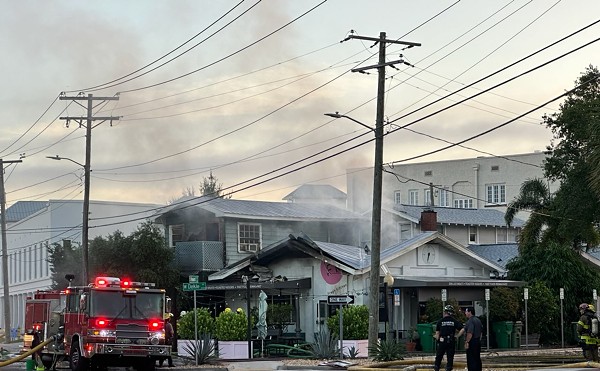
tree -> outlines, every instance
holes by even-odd
[[[90,276],[103,275],[118,277],[125,277],[138,281],[156,283],[158,287],[173,287],[178,285],[178,273],[173,263],[174,257],[174,250],[166,246],[162,231],[150,222],[146,222],[139,225],[137,230],[128,236],[124,236],[119,230],[106,237],[95,237],[89,244],[90,254]],[[53,288],[65,288],[64,275],[68,273],[77,275],[74,283],[81,284],[81,252],[79,247],[75,248],[63,243],[63,245],[56,244],[49,248],[49,260],[51,264]]]
[[[535,178],[529,179],[522,184],[519,195],[513,201],[509,203],[505,216],[506,223],[510,226],[519,211],[524,210],[532,211],[520,234],[519,247],[523,248],[537,244],[541,239],[543,228],[553,224],[554,220],[551,211],[552,196],[549,187],[543,179]]]
[[[217,179],[210,170],[209,176],[203,178],[203,182],[200,186],[200,191],[202,196],[220,197],[224,197],[222,194],[222,183],[218,183]]]
[[[567,95],[558,112],[544,117],[544,124],[553,132],[553,140],[548,148],[551,152],[544,166],[545,175],[550,179],[561,182],[560,190],[554,195],[554,216],[557,224],[548,229],[549,236],[561,243],[568,243],[575,248],[589,248],[598,245],[600,238],[596,226],[600,220],[600,160],[599,110],[600,104],[600,73],[596,67],[589,66],[576,81],[576,88]]]

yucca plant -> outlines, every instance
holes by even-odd
[[[313,343],[310,344],[311,348],[314,358],[321,359],[329,359],[338,357],[340,353],[338,343],[338,337],[336,334],[332,334],[327,327],[323,327],[317,334],[315,338]]]
[[[369,354],[374,355],[373,360],[380,362],[384,362],[396,360],[402,360],[405,350],[404,345],[400,343],[395,340],[380,340],[375,347],[369,347]]]
[[[197,342],[193,341],[183,346],[183,347],[187,352],[191,356],[185,356],[185,358],[196,361],[196,356],[197,354],[198,364],[204,364],[209,363],[209,361],[216,358],[215,353],[215,345],[210,334],[202,334]]]
[[[356,359],[358,356],[360,352],[353,346],[348,349],[348,357],[351,359]]]

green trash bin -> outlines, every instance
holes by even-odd
[[[501,349],[506,349],[510,348],[511,335],[513,328],[513,321],[501,321],[499,322],[493,322],[492,326],[496,339],[497,347]]]
[[[516,321],[514,324],[512,333],[511,334],[511,347],[514,348],[520,349],[521,345],[521,336],[523,325],[524,324],[520,321]]]
[[[26,362],[26,370],[29,371],[34,371],[35,369],[35,361],[32,359],[27,359]]]
[[[434,351],[435,347],[435,340],[433,337],[433,332],[431,332],[435,330],[435,327],[428,323],[423,323],[421,324],[417,324],[417,330],[419,334],[422,350],[426,352],[430,352]]]
[[[463,351],[465,350],[465,344],[466,334],[464,334],[457,338],[456,350]]]

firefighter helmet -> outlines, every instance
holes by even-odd
[[[583,303],[579,305],[579,309],[582,311],[584,311],[588,309],[589,309],[589,305],[587,303]]]
[[[444,312],[448,313],[449,314],[454,314],[454,307],[451,305],[446,305],[444,308]]]
[[[588,307],[589,310],[593,312],[595,312],[595,306],[593,304],[589,304]]]

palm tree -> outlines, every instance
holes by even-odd
[[[520,193],[513,201],[509,203],[505,216],[505,221],[509,227],[519,211],[523,210],[530,211],[531,213],[521,232],[519,241],[520,243],[520,248],[537,244],[540,240],[545,227],[549,227],[552,223],[553,219],[550,214],[550,208],[553,199],[548,185],[543,179],[537,178],[527,180],[521,185]]]

